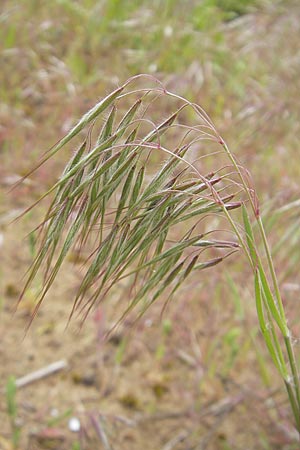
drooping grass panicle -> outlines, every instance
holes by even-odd
[[[85,114],[72,129],[47,152],[37,166],[41,166],[66,146],[76,148],[61,176],[41,199],[52,198],[38,234],[40,246],[30,269],[22,296],[41,270],[44,274],[43,286],[37,301],[35,313],[52,285],[69,253],[74,250],[85,262],[82,269],[82,278],[74,300],[71,316],[76,313],[85,318],[91,310],[121,283],[126,285],[129,301],[123,310],[120,320],[136,308],[138,317],[161,296],[168,302],[184,281],[193,273],[215,266],[240,248],[244,251],[253,271],[257,313],[262,334],[274,363],[285,382],[298,430],[300,430],[300,392],[298,372],[278,282],[260,211],[258,199],[250,173],[234,156],[205,111],[198,105],[168,91],[155,77],[145,75],[132,78],[101,100]],[[225,219],[233,231],[236,240],[225,240],[222,227],[207,231],[203,225],[212,216]],[[242,219],[239,223],[231,213],[242,206]],[[102,124],[95,140],[93,137],[101,120]],[[162,117],[160,111],[168,111],[167,118]],[[210,174],[205,166],[209,156]],[[82,137],[82,144],[78,146],[78,137]],[[208,232],[217,236],[208,238]],[[150,81],[156,85],[145,86]]]
[[[79,292],[84,296],[94,283],[95,278],[99,279],[99,268],[106,264],[106,271],[103,276],[105,283],[114,275],[115,282],[131,264],[136,264],[141,253],[140,261],[147,261],[155,245],[157,251],[162,252],[167,243],[167,237],[171,228],[198,215],[221,210],[215,201],[228,203],[228,209],[238,205],[229,204],[232,197],[222,197],[214,186],[222,179],[218,178],[207,179],[185,156],[200,139],[215,136],[215,130],[209,118],[195,105],[178,97],[182,104],[166,119],[157,124],[146,116],[158,98],[171,95],[166,90],[154,88],[154,98],[150,98],[152,88],[125,91],[129,83],[125,83],[90,110],[46,155],[47,159],[54,155],[82,131],[87,126],[99,119],[109,108],[109,112],[95,143],[91,145],[91,132],[71,158],[60,178],[42,198],[54,193],[54,197],[41,227],[40,250],[31,268],[26,287],[32,282],[42,264],[46,267],[43,289],[40,300],[46,295],[70,249],[74,246],[79,246],[81,252],[90,243],[92,234],[97,230],[99,235],[95,240],[98,244],[87,259],[90,264]],[[157,173],[146,181],[145,174],[148,170],[145,164],[152,158],[151,153],[160,153],[158,159],[165,161]],[[202,122],[190,125],[175,122],[179,115],[189,106]],[[117,120],[120,104],[133,95],[137,97],[122,117]],[[108,244],[107,236],[108,217],[116,239]],[[170,135],[169,139],[174,150],[168,149],[163,143],[164,135]],[[145,122],[153,124],[152,131],[146,133]],[[182,166],[178,175],[174,176],[177,166]],[[175,182],[168,183],[173,177]],[[119,235],[123,240],[118,242]],[[155,196],[160,200],[156,203]],[[208,128],[212,134],[206,132]]]

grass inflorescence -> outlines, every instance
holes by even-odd
[[[53,147],[43,156],[38,168],[68,144],[78,146],[59,179],[41,198],[51,197],[50,205],[43,221],[37,229],[38,233],[36,252],[23,292],[27,290],[39,271],[43,270],[43,286],[38,298],[35,314],[53,283],[64,261],[73,248],[84,261],[82,278],[76,294],[70,316],[78,315],[84,320],[91,310],[108,295],[115,286],[121,283],[129,292],[130,302],[124,306],[120,321],[134,309],[137,318],[163,294],[166,305],[190,274],[217,265],[242,247],[253,271],[256,305],[260,328],[271,357],[286,386],[298,431],[300,430],[300,393],[298,371],[289,328],[254,186],[249,173],[235,158],[209,118],[200,106],[166,90],[154,77],[137,76],[130,79],[98,103]],[[230,231],[215,227],[212,218],[222,216],[230,225]],[[160,118],[161,101],[172,108],[168,117]],[[203,159],[212,159],[210,173],[203,172]],[[241,209],[241,219],[236,221],[235,209]],[[207,144],[214,145],[214,151],[207,151]]]

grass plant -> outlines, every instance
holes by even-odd
[[[18,418],[18,410],[16,398],[17,388],[14,376],[10,376],[7,381],[6,386],[6,396],[7,412],[10,420],[11,430],[11,439],[13,448],[17,450],[20,439],[21,430],[20,426],[17,422]]]
[[[75,126],[43,156],[37,167],[41,166],[67,146],[74,151],[60,178],[40,199],[51,198],[49,208],[42,223],[36,229],[36,255],[30,268],[21,298],[39,272],[43,270],[43,287],[38,297],[34,317],[69,253],[73,248],[84,262],[82,278],[69,317],[78,316],[82,322],[93,309],[107,297],[117,295],[116,286],[121,285],[127,292],[129,300],[117,322],[133,312],[136,321],[161,296],[164,300],[164,308],[189,275],[217,265],[239,250],[243,250],[253,273],[255,298],[259,325],[270,355],[286,387],[296,427],[300,432],[300,386],[292,334],[288,324],[273,261],[260,211],[258,197],[250,175],[232,153],[208,116],[201,107],[169,91],[154,77],[141,75],[130,79],[99,102],[83,116]],[[159,110],[171,110],[168,117],[160,118]],[[233,349],[236,354],[236,341],[233,335]],[[204,170],[205,166],[211,168],[207,174]]]

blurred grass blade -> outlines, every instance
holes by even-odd
[[[16,395],[17,388],[16,385],[15,377],[11,376],[10,376],[7,381],[6,386],[6,397],[7,411],[10,417],[10,418],[15,419],[17,414]]]

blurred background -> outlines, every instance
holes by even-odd
[[[298,444],[284,387],[271,363],[258,329],[250,272],[242,255],[235,256],[228,264],[190,278],[161,318],[162,301],[154,305],[134,328],[126,321],[104,342],[102,337],[119,314],[108,301],[78,329],[77,323],[66,326],[78,280],[79,269],[71,256],[37,317],[25,335],[40,284],[33,285],[15,313],[15,306],[23,285],[22,279],[35,253],[35,238],[30,232],[41,220],[48,204],[43,204],[12,224],[12,220],[39,198],[56,180],[70,155],[63,151],[14,190],[14,184],[34,166],[42,155],[96,102],[131,76],[140,73],[152,73],[170,90],[200,104],[206,110],[231,149],[251,172],[261,201],[264,220],[268,231],[285,304],[298,350],[300,281],[300,152],[299,148],[300,108],[300,5],[298,0],[139,0],[52,0],[2,0],[0,7],[0,285],[0,354],[1,360],[0,449],[114,450],[297,449]],[[62,359],[67,365],[58,372],[14,390],[13,380]]]

